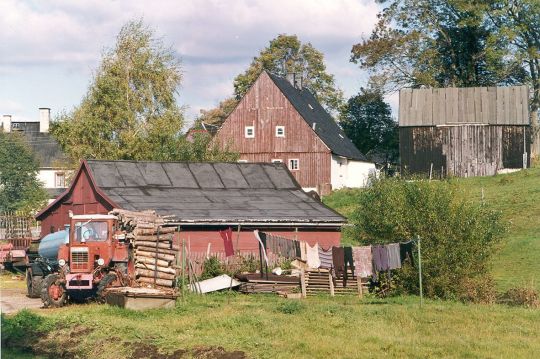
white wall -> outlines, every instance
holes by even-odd
[[[340,156],[332,155],[331,168],[331,175],[332,189],[338,189],[346,187],[352,188],[365,187],[369,182],[369,177],[375,175],[376,175],[376,168],[374,163],[352,160]]]
[[[56,176],[55,176],[57,172],[64,173],[66,173],[66,171],[61,169],[40,169],[37,176],[37,179],[43,183],[45,188],[66,188],[64,187],[57,187],[56,184]]]

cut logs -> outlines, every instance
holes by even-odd
[[[147,211],[137,212],[119,209],[113,209],[110,214],[117,216],[120,227],[126,234],[126,238],[130,241],[133,246],[134,251],[135,273],[135,280],[141,285],[147,286],[148,284],[156,286],[173,287],[177,273],[176,265],[176,259],[179,251],[179,247],[172,244],[176,227],[164,227],[166,221],[153,211]]]

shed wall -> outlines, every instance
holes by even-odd
[[[507,126],[461,125],[460,126],[400,127],[400,148],[402,173],[409,174],[428,174],[433,163],[433,176],[454,176],[463,177],[493,175],[499,170],[505,168],[523,168],[523,153],[527,152],[527,168],[530,163],[530,131],[529,126]]]

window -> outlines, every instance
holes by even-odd
[[[282,163],[282,160],[280,159],[272,159],[271,162],[275,164],[276,163]]]
[[[299,160],[297,159],[289,159],[289,169],[292,170],[298,170],[299,168]]]
[[[55,172],[55,187],[60,188],[64,188],[65,186],[65,174],[61,172],[57,172],[56,174]]]
[[[108,226],[107,222],[99,221],[94,222],[90,220],[86,222],[75,222],[75,242],[84,242],[103,241],[107,240],[108,236]]]
[[[285,126],[276,126],[275,131],[275,136],[278,137],[285,137]]]
[[[255,136],[254,130],[254,126],[245,126],[245,138],[254,138]]]

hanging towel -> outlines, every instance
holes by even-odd
[[[324,250],[320,245],[318,248],[319,259],[320,261],[320,267],[323,268],[332,268],[332,249]]]
[[[374,271],[386,271],[389,269],[388,260],[388,252],[385,246],[381,245],[375,245],[373,246],[372,247],[372,253],[373,267]]]
[[[232,239],[232,228],[228,228],[227,230],[219,231],[221,237],[222,237],[224,245],[225,252],[225,256],[227,257],[232,256],[234,255],[234,251]]]
[[[400,243],[400,257],[402,264],[405,260],[409,259],[412,266],[414,267],[414,261],[413,252],[414,242],[412,241],[407,241],[409,242]]]
[[[386,246],[388,253],[388,259],[389,269],[397,269],[401,268],[400,249],[399,243],[391,243],[393,244],[389,244]]]
[[[306,243],[308,242],[304,242],[306,250],[306,252],[307,264],[309,268],[318,268],[321,266],[321,262],[319,256],[319,246],[317,242],[313,247],[311,247]]]
[[[262,251],[264,259],[267,265],[268,265],[268,258],[266,252],[266,234],[257,230],[255,230],[254,233],[255,237],[258,241],[261,246]]]
[[[363,246],[361,247],[353,247],[352,252],[353,250],[353,257],[356,274],[362,278],[370,277],[373,273],[373,269],[372,256],[371,246]]]
[[[336,278],[340,278],[343,273],[344,265],[345,265],[344,252],[344,248],[342,247],[338,247],[334,246],[333,248],[332,246],[332,259],[333,265],[335,272]]]

